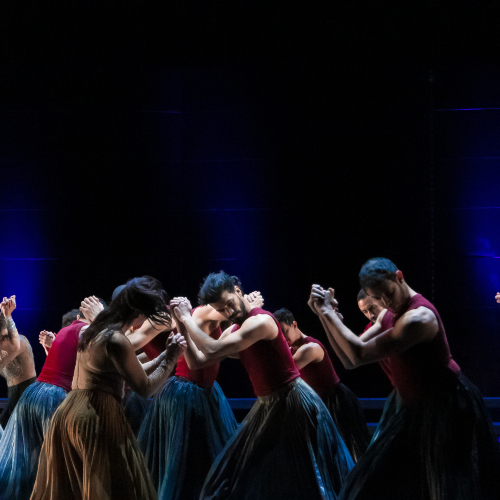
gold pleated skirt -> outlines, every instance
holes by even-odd
[[[37,476],[31,500],[157,500],[157,495],[144,458],[138,443],[125,417],[120,401],[112,394],[100,391],[79,389],[71,391],[55,413],[45,438],[40,457]]]

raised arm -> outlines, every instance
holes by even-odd
[[[346,369],[352,369],[356,367],[340,347],[333,336],[329,331],[329,327],[324,317],[320,314],[319,307],[319,302],[311,295],[309,299],[308,304],[311,309],[319,318],[327,336],[330,344],[338,358]]]
[[[185,341],[180,334],[176,334],[169,338],[166,350],[153,360],[146,365],[141,365],[136,356],[134,348],[124,335],[116,333],[109,340],[107,346],[107,351],[117,370],[131,387],[133,391],[143,397],[150,397],[154,394],[164,385],[172,371],[178,358],[185,347]],[[151,374],[146,376],[145,367]]]
[[[420,342],[431,340],[437,332],[438,328],[436,316],[430,310],[424,307],[409,311],[400,319],[395,327],[384,332],[379,328],[380,333],[375,331],[376,325],[366,332],[365,337],[358,337],[342,323],[336,314],[332,306],[335,302],[333,289],[326,291],[314,284],[312,294],[318,301],[320,305],[319,310],[328,327],[327,333],[329,339],[333,339],[347,356],[354,366],[358,366],[377,361],[401,352]],[[370,332],[373,328],[375,332]]]
[[[5,319],[8,335],[3,335],[0,338],[0,370],[6,366],[16,357],[22,352],[22,344],[16,326],[12,317],[12,313],[16,306],[16,300],[14,295],[9,298],[5,297],[0,305],[0,309]]]
[[[197,325],[194,319],[191,315],[191,305],[187,299],[182,297],[171,300],[171,304],[177,319],[184,324],[190,337],[196,346],[205,356],[209,360],[215,360],[236,354],[261,339],[273,339],[278,333],[278,328],[272,317],[265,315],[259,315],[248,318],[240,329],[228,335],[215,340],[203,333]]]
[[[138,350],[148,343],[157,335],[161,332],[168,330],[171,330],[176,326],[172,317],[172,323],[171,327],[167,327],[164,325],[150,322],[149,320],[146,320],[142,326],[137,330],[133,332],[130,331],[126,333],[128,339],[133,346],[134,350]]]

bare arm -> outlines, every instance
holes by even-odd
[[[318,307],[318,302],[313,300],[315,299],[311,296],[310,296],[308,304],[312,311],[318,316],[327,335],[329,342],[338,358],[346,369],[351,369],[355,368],[354,364],[350,360],[349,358],[340,347],[333,336],[332,336],[328,330],[328,325],[324,318],[320,313]]]
[[[184,337],[186,341],[186,348],[183,353],[189,369],[193,370],[197,370],[209,365],[214,364],[220,360],[217,359],[208,360],[206,356],[199,350],[191,338],[184,324],[179,321],[178,324],[179,331]]]
[[[5,338],[0,341],[0,371],[5,367],[22,352],[22,344],[14,322],[11,316],[6,318],[7,322],[7,327],[9,331],[12,335],[12,339]]]
[[[153,323],[151,323],[148,319],[139,329],[133,332],[127,331],[126,336],[134,348],[134,350],[138,350],[151,341],[155,336],[164,331],[173,329],[175,325],[173,321],[171,327],[167,327],[164,325]]]
[[[182,336],[177,334],[173,337],[165,352],[149,363],[148,370],[152,370],[151,374],[147,375],[135,354],[135,350],[126,337],[120,334],[114,334],[109,340],[107,346],[107,351],[117,370],[131,387],[133,391],[143,397],[149,397],[156,393],[166,382],[181,352],[181,342],[183,342]]]
[[[293,357],[295,364],[299,370],[311,363],[316,363],[321,361],[324,356],[324,352],[322,348],[317,344],[313,343],[309,343],[302,346],[296,351]]]
[[[377,361],[401,352],[420,342],[431,340],[436,334],[438,329],[436,316],[429,309],[422,307],[409,311],[400,319],[395,327],[387,331],[378,333],[368,331],[372,336],[366,341],[356,335],[341,322],[332,308],[331,304],[333,289],[323,295],[323,301],[320,308],[321,314],[328,326],[327,334],[337,342],[338,346],[342,349],[354,366],[358,366]],[[322,298],[318,294],[318,299]]]
[[[278,329],[273,319],[267,315],[259,315],[251,317],[245,321],[243,325],[239,330],[217,340],[212,339],[201,331],[190,314],[191,306],[188,300],[183,298],[176,298],[171,303],[177,318],[185,325],[189,335],[198,349],[204,354],[207,360],[218,359],[235,354],[245,349],[259,340],[264,339],[273,339],[278,333]]]

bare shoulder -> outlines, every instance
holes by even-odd
[[[274,319],[270,316],[266,314],[258,314],[249,318],[244,322],[243,326],[245,330],[252,331],[261,330],[263,333],[262,338],[270,337],[271,338],[275,337],[278,332],[278,328],[276,323]]]
[[[193,311],[192,315],[196,320],[205,321],[222,321],[227,319],[209,305],[204,305],[206,306],[201,306],[197,308]]]
[[[428,308],[424,306],[419,307],[408,311],[404,314],[404,318],[406,322],[419,322],[424,324],[431,323],[435,323],[437,326],[437,318],[433,311]]]

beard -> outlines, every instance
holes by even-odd
[[[241,327],[245,320],[248,319],[249,315],[245,308],[245,305],[242,299],[239,299],[240,305],[240,311],[235,315],[229,318],[231,321]]]

